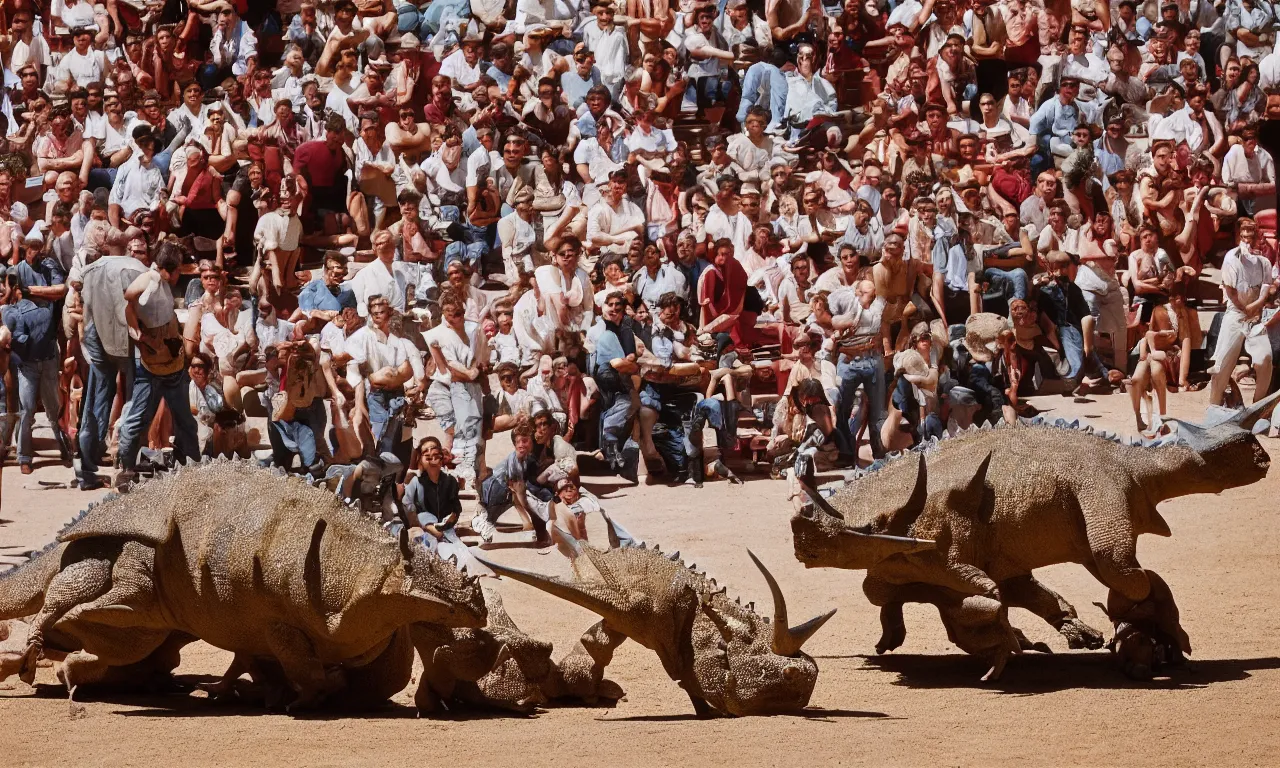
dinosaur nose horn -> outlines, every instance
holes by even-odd
[[[765,566],[749,549],[749,556],[765,578],[771,592],[774,604],[773,623],[773,634],[770,647],[774,653],[783,656],[793,656],[799,653],[802,645],[814,634],[835,614],[836,610],[818,616],[794,628],[789,626],[785,598],[777,582]]]

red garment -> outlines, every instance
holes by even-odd
[[[206,167],[200,173],[193,175],[188,173],[183,182],[181,194],[186,198],[185,207],[190,210],[201,210],[216,209],[218,201],[222,198],[220,179],[214,177],[210,169]]]
[[[712,318],[728,314],[737,314],[739,320],[727,329],[736,345],[754,347],[782,342],[783,352],[790,351],[789,338],[781,338],[776,323],[757,328],[756,321],[758,316],[756,312],[743,310],[747,287],[747,274],[737,259],[731,258],[722,270],[713,264],[702,273],[699,284],[699,301],[709,301]]]
[[[342,181],[339,176],[345,169],[345,154],[341,148],[336,151],[331,151],[323,138],[300,144],[294,156],[294,167],[297,174],[306,176],[311,186],[330,187],[337,185]]]
[[[427,123],[433,125],[441,125],[445,124],[453,118],[457,112],[456,106],[450,101],[447,110],[442,110],[433,102],[429,102],[424,109],[424,116]]]

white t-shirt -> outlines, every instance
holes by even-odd
[[[86,87],[92,83],[103,82],[106,70],[106,61],[104,53],[91,48],[83,56],[73,49],[64,54],[59,64],[59,69],[62,76],[58,79],[65,80],[69,76],[73,78],[77,86]]]
[[[719,77],[723,63],[717,58],[711,57],[704,59],[695,59],[690,55],[688,70],[688,78],[693,79],[705,77]],[[714,47],[703,33],[695,29],[686,36],[684,42],[686,52],[705,47]]]
[[[434,342],[438,342],[443,356],[447,362],[466,368],[472,367],[475,356],[474,344],[470,337],[465,340],[448,324],[443,322],[423,335],[429,348]],[[443,369],[437,368],[432,374],[432,380],[447,385],[453,382],[452,372],[447,368]]]
[[[472,85],[478,81],[481,74],[479,59],[474,66],[467,64],[463,51],[459,48],[442,62],[440,69],[440,74],[451,78],[464,87]]]
[[[364,326],[345,340],[345,350],[352,358],[347,367],[347,380],[354,390],[363,380],[360,368],[363,363],[368,371],[375,372],[385,367],[397,367],[402,363],[409,360],[407,352],[395,337],[388,335],[384,338],[373,326]]]

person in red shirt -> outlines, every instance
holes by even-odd
[[[182,234],[191,234],[211,239],[220,238],[225,228],[225,222],[219,211],[218,205],[222,198],[221,179],[214,174],[208,163],[208,154],[202,146],[193,145],[186,147],[187,165],[184,176],[173,175],[171,201],[179,206]]]
[[[309,217],[320,219],[326,236],[347,231],[350,221],[346,214],[347,207],[346,180],[343,175],[347,169],[347,160],[343,145],[347,131],[344,118],[339,114],[330,114],[325,121],[325,138],[302,143],[298,148],[293,159],[295,173],[300,178],[299,191],[306,195]]]

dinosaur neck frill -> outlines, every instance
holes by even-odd
[[[1224,490],[1224,486],[1208,468],[1204,459],[1186,444],[1173,444],[1155,447],[1133,447],[1129,449],[1133,458],[1132,465],[1133,476],[1154,504],[1172,498],[1201,493],[1217,493]]]

